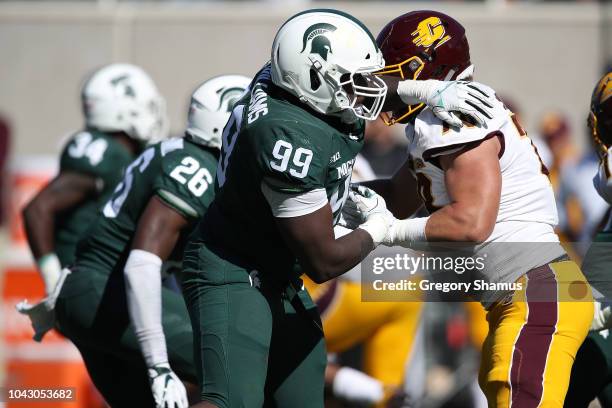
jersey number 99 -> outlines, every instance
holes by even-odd
[[[272,153],[274,160],[270,160],[269,163],[272,169],[281,172],[286,171],[289,166],[289,162],[293,153],[292,164],[288,171],[290,175],[297,178],[304,178],[307,174],[313,155],[311,150],[300,147],[293,152],[293,144],[283,140],[278,140],[274,146]]]

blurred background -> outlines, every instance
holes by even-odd
[[[326,7],[344,10],[361,19],[375,35],[391,18],[416,9],[433,9],[451,15],[466,27],[476,80],[491,85],[519,116],[549,169],[557,197],[560,216],[559,231],[567,241],[578,242],[570,248],[578,259],[608,207],[597,195],[590,182],[598,163],[589,141],[586,120],[592,88],[612,59],[612,3],[589,1],[512,1],[508,0],[422,1],[418,2],[359,0],[342,2],[287,0],[253,1],[167,1],[77,0],[73,1],[0,1],[0,237],[0,342],[0,386],[35,386],[67,384],[78,388],[79,401],[65,406],[101,406],[73,347],[55,334],[40,344],[32,343],[28,319],[16,314],[13,306],[25,297],[35,300],[44,293],[25,243],[18,212],[25,202],[54,174],[63,138],[82,127],[79,95],[82,78],[97,67],[112,62],[130,62],[141,66],[153,77],[167,101],[173,134],[179,134],[183,129],[190,92],[201,82],[214,75],[236,73],[252,76],[268,59],[271,44],[278,26],[291,15],[306,8]],[[487,329],[481,311],[435,304],[424,308],[418,348],[410,356],[420,355],[423,362],[420,374],[423,406],[429,407],[482,407],[474,380],[478,364],[478,349]],[[373,124],[368,131],[368,141],[363,153],[377,176],[390,176],[406,157],[402,129]],[[351,365],[359,366],[358,349],[347,356]]]

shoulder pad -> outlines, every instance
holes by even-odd
[[[475,125],[466,119],[464,121],[464,126],[460,128],[452,127],[443,122],[434,115],[431,109],[426,108],[419,114],[415,121],[413,139],[425,159],[456,151],[466,144],[482,140],[493,133],[498,132],[511,118],[510,116],[511,112],[507,110],[501,102],[496,102],[493,111],[493,118],[489,119],[485,119],[485,124],[481,126]]]

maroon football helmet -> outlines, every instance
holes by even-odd
[[[447,15],[436,11],[421,10],[408,13],[394,19],[383,28],[377,38],[377,43],[382,51],[386,65],[384,69],[377,73],[398,76],[404,79],[428,79],[451,80],[471,65],[469,47],[464,28],[460,23]],[[388,126],[398,122],[405,122],[415,115],[423,108],[423,104],[409,106],[399,111],[381,115]]]
[[[610,146],[612,146],[612,70],[606,73],[599,81],[592,94],[590,111],[588,120],[588,124],[596,144],[601,149],[601,154],[605,154]]]

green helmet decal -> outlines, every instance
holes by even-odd
[[[237,102],[244,91],[244,88],[236,87],[232,87],[230,88],[222,88],[217,90],[217,94],[221,94],[220,97],[220,103],[218,109],[219,111],[224,107],[227,112],[231,112],[235,103]]]
[[[303,36],[303,47],[300,53],[305,51],[308,41],[311,41],[310,54],[318,54],[325,60],[327,60],[327,55],[332,52],[330,40],[323,34],[334,31],[338,28],[333,25],[328,23],[318,23],[309,27],[305,32]]]
[[[129,80],[129,76],[128,74],[124,74],[114,78],[110,81],[111,85],[116,88],[123,88],[122,91],[125,96],[128,96],[133,98],[136,96],[134,90],[131,85],[127,82]]]

